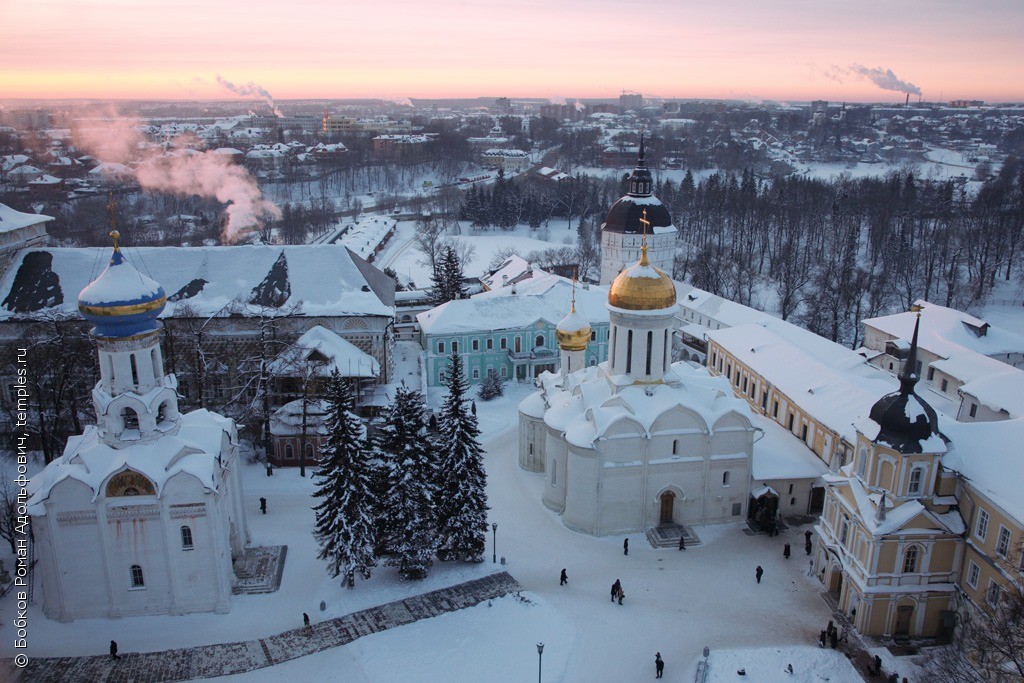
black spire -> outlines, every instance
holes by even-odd
[[[920,321],[920,312],[918,312],[912,337],[909,353],[904,365],[899,376],[900,382],[900,393],[909,395],[914,392],[914,388],[919,378],[917,371],[918,334]]]
[[[641,133],[637,165],[634,169],[629,179],[629,195],[636,197],[647,197],[652,195],[653,178],[646,165],[645,152],[645,143],[644,134]]]

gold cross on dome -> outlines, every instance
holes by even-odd
[[[642,211],[642,216],[640,221],[643,226],[643,230],[644,236],[646,236],[648,227],[650,226],[650,221],[646,219],[647,212],[645,207]]]

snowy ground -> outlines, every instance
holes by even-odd
[[[697,528],[704,545],[684,551],[652,549],[639,533],[632,536],[629,557],[622,555],[622,537],[596,538],[569,531],[539,502],[543,476],[518,469],[515,406],[532,388],[512,384],[502,399],[478,404],[489,478],[490,519],[498,524],[497,555],[508,559],[506,568],[524,587],[528,604],[511,597],[363,638],[352,644],[233,679],[240,681],[312,680],[323,681],[531,680],[537,665],[536,641],[544,641],[544,679],[564,681],[631,681],[653,676],[653,652],[660,651],[667,662],[665,681],[690,681],[706,644],[727,672],[734,661],[752,662],[759,657],[720,652],[733,649],[782,648],[812,644],[830,616],[803,556],[782,558],[783,543],[801,544],[804,528],[791,529],[779,539],[745,535],[739,524]],[[290,545],[281,588],[274,594],[234,596],[231,613],[85,620],[65,624],[45,619],[37,604],[29,612],[29,656],[102,654],[112,638],[127,652],[250,639],[298,626],[305,610],[317,621],[474,578],[498,569],[488,559],[477,566],[437,564],[426,581],[401,583],[391,568],[377,568],[373,578],[348,591],[325,573],[312,538],[311,483],[294,469],[279,468],[271,478],[258,466],[248,466],[242,475],[253,543]],[[627,597],[622,607],[609,601],[609,587],[616,578],[621,580]],[[1,622],[10,625],[15,604],[7,598],[0,603]],[[0,656],[11,656],[11,638],[0,639]],[[849,681],[830,663],[821,663],[822,670],[836,671],[832,680]],[[269,514],[258,513],[258,497],[268,498]],[[799,652],[791,658],[806,669],[811,659]],[[755,566],[766,569],[762,585],[754,581]],[[569,585],[559,587],[558,572],[566,567]],[[782,680],[767,676],[747,680]]]

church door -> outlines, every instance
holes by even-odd
[[[897,608],[894,632],[894,636],[898,637],[902,636],[905,637],[909,635],[911,618],[913,613],[913,606],[901,606]]]
[[[673,492],[667,490],[660,498],[660,511],[659,524],[671,524],[673,521],[673,516],[674,500],[675,496]]]

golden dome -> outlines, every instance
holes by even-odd
[[[659,310],[676,306],[676,287],[666,273],[650,264],[647,255],[647,246],[644,242],[640,261],[619,273],[610,286],[608,302],[613,307],[629,310]]]
[[[573,307],[570,312],[556,327],[556,337],[560,348],[565,351],[582,351],[586,349],[591,338],[592,328],[582,315]]]

